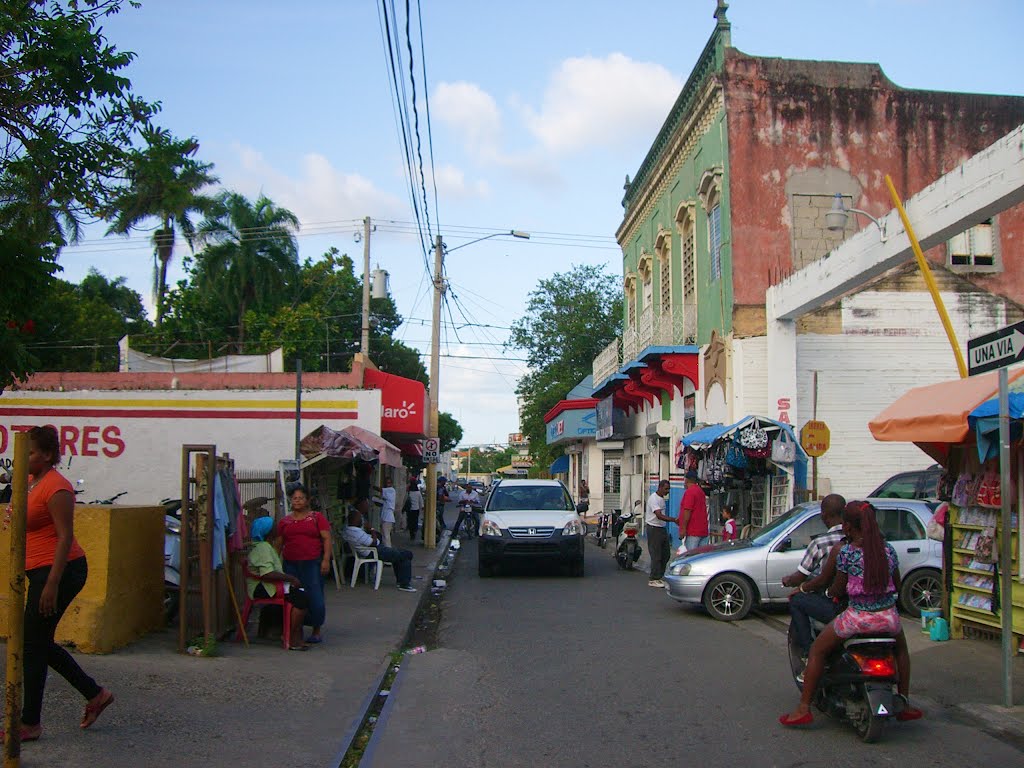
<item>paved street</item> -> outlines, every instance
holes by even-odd
[[[445,597],[440,649],[407,659],[393,689],[392,711],[382,719],[367,762],[374,766],[540,766],[670,765],[684,762],[709,766],[862,766],[870,763],[909,766],[1019,765],[1021,751],[984,733],[955,710],[938,705],[924,680],[918,680],[929,715],[925,721],[891,726],[880,745],[864,745],[849,727],[819,715],[813,727],[799,731],[784,730],[775,719],[795,703],[796,690],[789,676],[782,632],[757,618],[734,624],[714,622],[701,612],[677,607],[660,591],[646,587],[646,574],[618,572],[609,553],[589,546],[586,578],[573,579],[555,571],[540,575],[520,572],[483,580],[476,575],[475,543],[467,543]],[[963,685],[965,701],[998,700],[998,689],[980,692],[968,682]],[[922,674],[940,674],[935,663],[922,663]]]

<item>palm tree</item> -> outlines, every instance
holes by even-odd
[[[198,227],[195,239],[205,247],[197,254],[194,272],[196,286],[201,290],[218,297],[237,319],[236,347],[242,353],[245,340],[245,315],[247,311],[260,309],[266,305],[279,303],[281,294],[294,285],[299,272],[296,233],[299,228],[299,220],[291,211],[277,206],[262,193],[254,203],[239,193],[224,192],[217,198],[214,209]]]
[[[176,229],[180,229],[191,247],[195,231],[189,215],[197,213],[206,215],[212,204],[212,198],[201,194],[201,190],[219,180],[210,173],[213,164],[199,162],[193,158],[199,147],[196,139],[175,139],[166,129],[148,128],[142,132],[147,147],[131,152],[126,170],[128,184],[100,214],[111,223],[107,233],[126,235],[145,221],[155,219],[160,222],[152,237],[154,248],[154,297],[156,305],[156,325],[160,325],[166,312],[165,299],[168,266],[173,256],[177,236]]]

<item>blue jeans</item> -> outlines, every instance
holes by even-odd
[[[379,558],[383,561],[391,564],[395,573],[396,581],[398,585],[403,587],[411,585],[413,555],[411,551],[402,549],[393,548],[380,545],[377,548]]]
[[[309,601],[309,607],[304,620],[304,625],[316,628],[324,625],[325,617],[324,580],[320,571],[321,559],[297,561],[285,560],[283,564],[285,573],[297,577],[300,581]]]
[[[687,550],[690,550],[708,545],[710,542],[710,536],[686,536],[684,539],[684,543]]]
[[[812,641],[811,636],[810,617],[824,623],[831,622],[839,612],[839,608],[833,600],[820,593],[810,592],[793,594],[789,601],[789,608],[791,616],[791,621],[797,641],[804,655],[808,654]]]

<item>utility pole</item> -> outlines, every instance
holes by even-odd
[[[364,358],[368,357],[369,347],[370,287],[369,283],[371,219],[367,216],[363,220],[364,230],[363,235],[364,243],[363,256],[364,264],[363,275],[361,340],[360,351]]]
[[[443,243],[440,233],[436,236],[434,259],[434,289],[432,325],[430,382],[429,392],[430,402],[428,437],[437,438],[439,429],[438,397],[439,393],[439,359],[440,337],[441,305],[445,288],[443,274]],[[424,534],[424,547],[430,549],[436,547],[437,489],[436,463],[428,463],[427,468],[427,495],[425,507]]]

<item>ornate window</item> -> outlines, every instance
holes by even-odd
[[[683,329],[682,340],[686,343],[693,343],[696,337],[696,288],[695,273],[696,253],[695,235],[696,231],[695,220],[695,203],[691,201],[680,205],[676,215],[676,225],[680,241],[680,258],[682,294]]]
[[[671,263],[671,234],[668,230],[660,229],[655,244],[655,250],[658,256],[659,272],[659,310],[663,317],[670,316],[672,309],[672,293],[671,288],[672,284]]]
[[[715,167],[705,171],[702,176],[698,185],[698,193],[703,207],[708,215],[708,236],[710,271],[711,280],[720,280],[722,273],[721,253],[723,244],[723,237],[721,203],[722,167]]]
[[[632,273],[626,275],[624,283],[625,298],[627,307],[627,328],[632,329],[636,328],[637,309],[636,304],[636,274]]]
[[[652,304],[653,300],[653,289],[652,285],[653,271],[653,260],[650,254],[642,252],[638,265],[638,272],[642,285],[642,311],[648,311]]]

